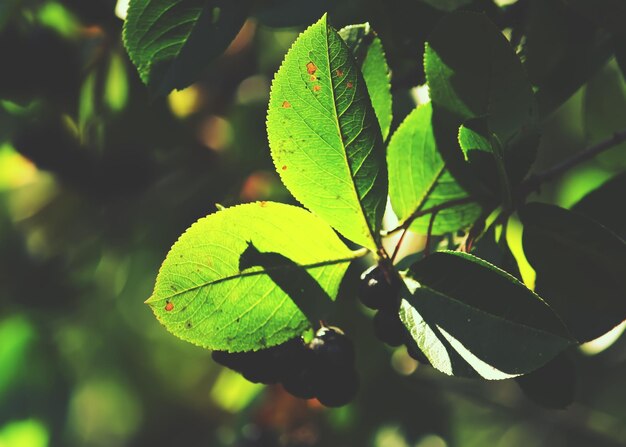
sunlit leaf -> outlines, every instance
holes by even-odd
[[[626,243],[612,232],[595,221],[576,213],[552,205],[532,203],[520,210],[520,216],[524,226],[523,241],[525,254],[537,273],[536,290],[562,318],[575,337],[581,342],[589,341],[605,333],[626,319],[626,253]]]
[[[325,16],[300,35],[286,56],[273,81],[267,121],[267,129],[273,160],[283,182],[296,199],[325,220],[347,238],[370,249],[376,248],[387,196],[387,174],[380,130],[362,75],[348,48],[339,35],[328,25]]]
[[[449,201],[467,197],[467,193],[455,180],[445,168],[445,164],[437,148],[431,124],[432,109],[430,103],[419,107],[412,111],[393,134],[388,147],[387,160],[389,175],[389,194],[393,209],[401,222],[418,209],[427,209]],[[480,214],[480,208],[477,204],[469,203],[440,211],[436,216],[433,225],[433,234],[440,234],[458,230],[471,224]],[[415,220],[411,227],[415,231],[423,233],[427,231],[431,216],[425,216]]]
[[[124,28],[124,41],[126,48],[144,83],[156,94],[164,95],[175,89],[182,89],[195,81],[204,67],[223,52],[234,38],[246,19],[248,11],[248,1],[203,0],[131,0]]]
[[[544,365],[570,345],[572,341],[563,324],[546,303],[512,276],[492,265],[474,256],[458,252],[436,252],[411,266],[408,283],[411,294],[403,297],[400,315],[412,338],[434,367],[447,374],[470,377],[480,377],[492,380],[511,378],[534,370]]]
[[[169,252],[160,270],[153,294],[147,301],[157,317],[170,332],[182,339],[210,349],[233,351],[255,350],[281,343],[300,334],[310,326],[306,311],[318,305],[322,307],[336,297],[341,279],[354,255],[339,239],[332,229],[319,218],[300,208],[271,202],[258,202],[225,209],[199,220],[182,235]],[[285,262],[275,263],[276,257],[280,260],[288,258]],[[270,258],[266,264],[263,259],[264,254]]]
[[[381,129],[383,140],[386,140],[390,130],[392,118],[392,100],[389,69],[382,43],[370,26],[367,24],[353,25],[342,28],[339,33],[349,47],[361,69],[368,92]]]

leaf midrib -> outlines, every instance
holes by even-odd
[[[144,302],[150,304],[164,301],[172,298],[192,291],[224,282],[245,277],[268,274],[266,272],[285,270],[293,270],[302,268],[306,270],[321,267],[351,262],[360,256],[356,254],[347,258],[343,258],[332,260],[294,266],[289,265],[265,268],[260,267],[245,271],[235,274],[211,280],[165,296],[160,297],[157,299],[155,298],[156,292]]]
[[[361,199],[358,195],[354,174],[350,165],[348,158],[348,151],[345,143],[344,138],[339,121],[339,117],[335,95],[335,83],[332,72],[330,57],[330,46],[328,37],[329,31],[329,27],[325,20],[324,27],[324,35],[326,42],[326,50],[328,74],[332,88],[330,93],[333,107],[334,122],[343,148],[344,161],[350,175],[350,179],[352,186],[352,191],[360,210],[360,215],[368,229],[368,235],[371,241],[377,246],[377,240],[366,216]],[[351,57],[351,52],[339,35],[339,45],[344,45],[348,51],[348,57]],[[352,100],[350,104],[346,109],[346,111],[353,105]],[[364,129],[361,127],[360,132]],[[354,87],[356,92],[356,84]],[[356,67],[357,71],[360,68]],[[357,78],[358,80],[358,71]]]

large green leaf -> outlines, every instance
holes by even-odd
[[[224,51],[237,34],[246,19],[249,7],[249,0],[230,1],[226,0],[131,0],[124,28],[124,42],[131,59],[136,67],[143,82],[156,94],[166,94],[175,89],[182,89],[195,81],[204,67]]]
[[[534,107],[532,91],[519,58],[504,36],[486,16],[467,12],[458,12],[446,16],[438,25],[429,38],[425,55],[425,69],[434,107],[443,109],[458,118],[459,125],[469,119],[479,117],[486,117],[489,130],[497,135],[504,145],[514,135],[530,123]]]
[[[581,342],[589,341],[607,332],[626,318],[626,242],[598,223],[582,215],[552,205],[532,203],[520,210],[520,216],[524,226],[523,238],[524,252],[537,273],[536,290],[563,319],[576,338]]]
[[[626,173],[622,173],[602,185],[585,196],[577,203],[572,207],[572,211],[586,216],[595,220],[611,230],[625,241],[626,239],[626,211],[622,205],[624,198],[624,194],[626,190]]]
[[[509,378],[530,372],[544,365],[573,343],[563,324],[546,303],[512,276],[492,265],[474,256],[458,252],[437,252],[414,264],[410,269],[408,280],[408,288],[412,293],[403,297],[400,315],[412,338],[434,367],[447,374],[470,377],[481,377],[492,380]]]
[[[445,164],[437,148],[431,124],[432,107],[430,103],[414,109],[400,125],[393,135],[388,146],[387,159],[389,174],[389,194],[393,210],[402,222],[418,209],[427,209],[449,201],[467,197],[467,193],[455,180],[445,168]],[[433,234],[439,234],[454,231],[466,227],[478,218],[481,210],[477,204],[470,203],[439,211],[433,225]],[[415,231],[423,233],[427,231],[431,216],[425,216],[415,220],[411,227]]]
[[[353,25],[342,28],[339,33],[349,47],[361,69],[382,133],[383,140],[386,140],[390,130],[392,118],[392,100],[389,70],[381,40],[376,35],[368,23],[364,24]]]
[[[267,123],[269,141],[274,162],[283,182],[298,201],[324,219],[347,238],[370,249],[376,249],[387,196],[387,173],[380,129],[362,74],[347,46],[335,30],[328,25],[325,16],[300,35],[286,56],[272,84]]]
[[[520,60],[506,38],[485,15],[466,12],[455,12],[444,17],[429,37],[425,53],[424,66],[433,105],[435,136],[448,167],[459,181],[473,190],[478,188],[471,184],[483,180],[484,173],[481,169],[469,171],[465,160],[461,155],[456,137],[460,126],[470,120],[479,118],[485,121],[486,134],[491,140],[491,134],[501,143],[505,160],[509,148],[531,151],[529,158],[534,154],[534,148],[527,145],[513,145],[514,141],[534,128],[534,99],[532,89]],[[484,187],[493,192],[494,186],[489,179],[484,179]],[[499,177],[495,172],[488,177]],[[477,179],[468,179],[471,175]]]
[[[276,345],[300,334],[310,326],[306,309],[311,309],[317,300],[322,308],[327,301],[336,297],[341,280],[354,254],[339,239],[332,229],[316,216],[298,207],[270,202],[258,202],[225,209],[201,219],[194,224],[182,235],[169,252],[159,272],[153,294],[147,301],[157,317],[170,332],[182,339],[210,349],[233,351],[248,351]],[[290,262],[276,262],[276,258],[285,259]],[[265,263],[262,254],[270,260]]]

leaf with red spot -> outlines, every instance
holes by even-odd
[[[300,35],[286,56],[273,81],[267,121],[268,136],[273,160],[285,186],[307,208],[324,219],[345,237],[372,250],[376,251],[387,197],[387,173],[381,132],[363,75],[349,48],[333,28],[328,25],[325,16]],[[292,107],[283,107],[287,101]]]
[[[272,202],[257,202],[224,209],[197,221],[182,235],[169,252],[160,270],[152,296],[147,301],[156,316],[168,330],[181,339],[211,349],[231,351],[246,351],[276,345],[301,334],[309,328],[313,318],[317,322],[336,298],[341,280],[355,254],[344,245],[333,230],[319,218],[301,208]]]

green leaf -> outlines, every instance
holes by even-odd
[[[622,206],[618,205],[623,202],[626,189],[626,173],[622,173],[602,185],[585,196],[577,203],[572,207],[572,211],[595,220],[612,231],[624,240],[626,240],[626,214]]]
[[[462,156],[456,139],[460,125],[477,118],[484,119],[486,131],[489,141],[492,135],[499,141],[505,158],[509,147],[514,147],[514,142],[533,130],[535,107],[532,89],[520,60],[507,40],[485,15],[465,12],[447,14],[431,34],[426,47],[424,65],[433,105],[433,118],[435,137],[450,170],[463,185],[475,192],[481,193],[475,182],[483,182],[489,191],[501,193],[488,178],[501,178],[501,172],[494,172],[485,179],[481,168],[470,170]],[[524,145],[515,147],[530,152],[530,159],[534,154],[534,148]]]
[[[562,318],[570,330],[580,342],[590,341],[602,335],[626,319],[626,253],[626,242],[598,223],[581,215],[552,205],[531,203],[520,210],[520,217],[524,225],[523,240],[524,252],[537,274],[536,290]]]
[[[249,7],[248,1],[203,0],[131,0],[129,7],[123,35],[126,48],[144,83],[156,94],[163,95],[174,89],[181,89],[196,81],[202,69],[223,52],[235,37],[246,19]]]
[[[508,210],[512,205],[512,193],[504,159],[503,149],[495,134],[490,133],[486,119],[478,118],[469,120],[460,127],[458,137],[460,146],[467,160],[472,164],[485,183],[489,185],[491,190],[500,191],[503,205]]]
[[[392,100],[389,69],[382,43],[368,23],[364,24],[347,26],[339,30],[339,34],[351,50],[361,70],[366,85],[381,129],[383,140],[388,138],[392,120]]]
[[[393,209],[400,221],[405,221],[416,209],[427,209],[449,201],[467,197],[467,193],[455,180],[445,168],[445,164],[437,148],[431,124],[432,109],[431,104],[425,104],[413,110],[395,131],[388,146],[387,159],[389,174],[389,195]],[[481,210],[477,204],[471,203],[439,211],[433,225],[433,234],[442,234],[458,230],[469,225],[479,217]],[[430,216],[425,216],[415,220],[410,229],[424,234],[428,228]]]
[[[267,119],[267,128],[272,157],[283,182],[298,201],[324,219],[345,237],[372,250],[376,249],[387,197],[387,173],[380,129],[361,73],[344,41],[327,23],[325,16],[300,35],[286,56],[273,81]]]
[[[167,329],[179,338],[209,349],[233,351],[250,351],[279,344],[305,331],[311,325],[302,309],[310,308],[313,302],[335,299],[342,278],[350,262],[356,256],[339,239],[332,229],[320,219],[301,208],[272,202],[258,202],[225,209],[201,219],[194,224],[182,235],[169,252],[160,270],[152,296],[147,301],[156,316]],[[289,277],[298,282],[298,288],[284,282]],[[291,263],[275,263],[276,258],[289,258]],[[267,263],[262,260],[263,256],[272,258]]]
[[[505,144],[524,127],[530,124],[534,106],[532,90],[520,61],[507,40],[486,16],[467,12],[458,12],[446,16],[438,25],[429,38],[425,55],[425,69],[432,100],[435,108],[441,108],[459,119],[455,130],[464,122],[471,118],[486,117],[489,131],[494,133]]]
[[[410,270],[408,283],[412,293],[404,297],[401,305],[400,316],[417,345],[435,368],[447,374],[468,377],[481,377],[492,380],[511,378],[535,370],[545,364],[571,345],[572,341],[563,324],[546,303],[512,276],[492,265],[474,256],[458,252],[437,252],[414,264]]]

